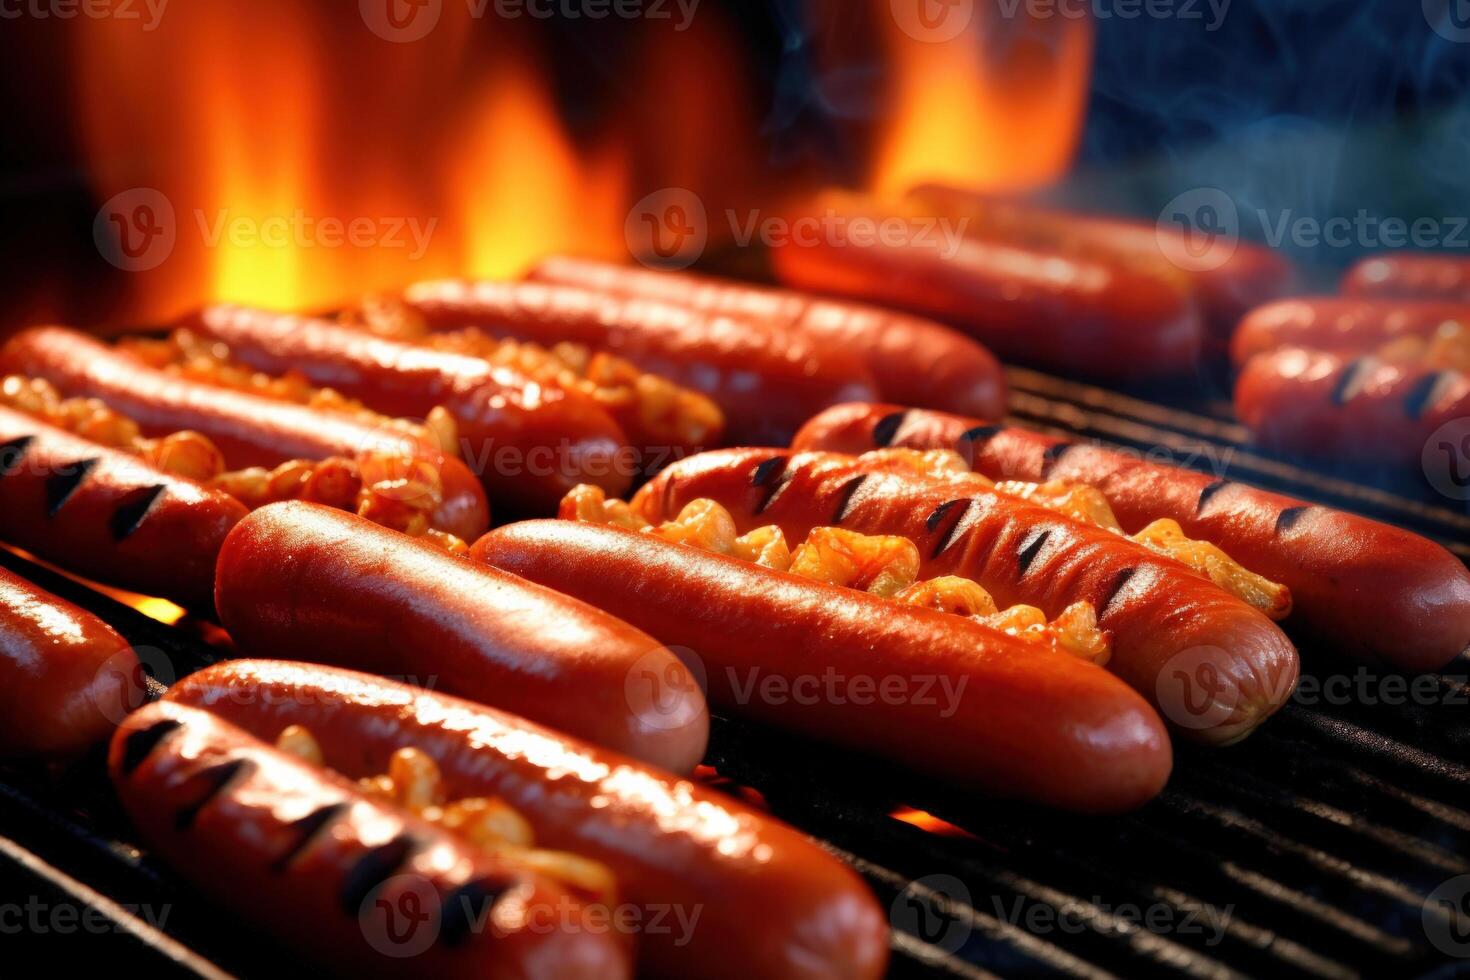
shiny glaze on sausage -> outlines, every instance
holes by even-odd
[[[426,753],[438,764],[449,798],[499,797],[532,823],[538,844],[594,858],[614,870],[622,900],[637,907],[642,924],[663,920],[639,936],[639,972],[663,977],[857,979],[881,977],[887,954],[886,918],[858,876],[791,828],[711,789],[494,709],[385,679],[338,669],[273,661],[241,661],[217,665],[185,678],[169,689],[166,700],[203,708],[267,740],[289,725],[303,725],[315,736],[329,767],[355,779],[385,771],[392,753],[408,745]]]
[[[858,354],[875,379],[881,398],[966,414],[997,415],[1005,411],[1006,384],[998,362],[983,346],[953,329],[928,320],[869,305],[834,301],[798,292],[682,272],[661,272],[587,259],[551,257],[534,266],[528,277],[536,281],[561,284],[624,296],[635,296],[688,307],[707,313],[741,317],[794,330],[821,344],[831,344]]]
[[[791,448],[857,454],[881,448],[954,449],[975,469],[993,480],[1064,481],[1094,486],[1106,496],[1125,532],[1135,533],[1159,517],[1178,521],[1187,536],[1212,541],[1247,568],[1290,587],[1294,606],[1283,626],[1292,635],[1318,642],[1331,652],[1355,659],[1387,662],[1408,670],[1425,671],[1441,667],[1470,643],[1470,570],[1439,544],[1411,532],[1363,517],[1254,487],[1228,478],[1144,459],[1134,454],[955,415],[877,404],[837,406],[808,422]]]
[[[792,540],[802,540],[816,526],[839,526],[863,533],[901,535],[915,542],[921,554],[920,578],[951,574],[975,580],[1001,605],[1032,604],[1053,617],[1076,601],[1092,603],[1099,625],[1113,635],[1114,653],[1107,666],[1157,706],[1183,736],[1210,743],[1229,743],[1245,736],[1290,698],[1300,669],[1296,650],[1269,618],[1191,569],[1106,530],[1002,493],[908,473],[838,454],[739,449],[709,452],[675,464],[640,490],[632,504],[644,519],[656,522],[673,518],[689,501],[709,497],[732,512],[739,532],[774,523]],[[1196,702],[1200,684],[1214,692],[1208,705]]]
[[[79,332],[58,327],[42,327],[21,332],[0,348],[0,371],[47,380],[67,397],[95,397],[136,422],[145,435],[160,436],[189,429],[207,436],[220,449],[230,467],[273,466],[292,459],[320,460],[334,455],[352,458],[372,448],[399,448],[433,465],[441,478],[443,499],[433,516],[433,526],[466,540],[473,540],[489,526],[489,514],[484,491],[464,463],[418,441],[402,431],[366,422],[346,414],[326,411],[169,375]]]
[[[152,703],[129,717],[113,738],[108,766],[118,796],[144,841],[176,871],[218,903],[334,973],[371,976],[494,978],[505,980],[613,980],[632,976],[624,939],[591,919],[588,908],[566,887],[510,857],[482,850],[395,806],[370,800],[347,780],[284,753],[211,714],[172,703]]]
[[[247,512],[244,506],[226,494],[163,472],[126,453],[93,443],[14,411],[0,407],[0,538],[69,570],[112,585],[167,598],[199,610],[210,609],[215,561],[227,533]]]
[[[334,664],[404,678],[511,711],[675,771],[689,771],[703,755],[709,722],[702,694],[690,679],[660,711],[632,702],[625,691],[631,673],[645,669],[678,681],[688,677],[675,655],[641,631],[579,601],[338,510],[295,501],[267,505],[248,516],[226,540],[218,562],[216,603],[221,619],[242,654]]]

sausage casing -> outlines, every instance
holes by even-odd
[[[863,592],[816,582],[619,528],[571,521],[537,521],[508,525],[489,533],[472,548],[472,555],[626,617],[662,640],[690,651],[703,663],[711,701],[734,714],[891,759],[971,788],[1078,810],[1107,813],[1137,807],[1160,791],[1171,766],[1170,744],[1158,718],[1142,699],[1102,669],[1050,649],[1040,649],[951,614],[901,605]]]
[[[1370,355],[1360,356],[1288,346],[1250,359],[1239,374],[1235,389],[1235,411],[1256,442],[1273,451],[1374,465],[1412,465],[1420,462],[1432,435],[1445,424],[1470,416],[1470,376],[1463,372],[1392,363]]]
[[[126,641],[98,617],[35,586],[7,570],[0,567],[0,755],[68,759],[105,740],[119,721],[145,699],[144,677],[137,656]]]
[[[546,346],[565,341],[611,352],[647,371],[707,395],[725,412],[727,439],[738,443],[783,444],[805,419],[823,408],[877,390],[862,360],[851,352],[814,342],[792,330],[640,298],[628,298],[565,286],[530,282],[446,281],[419,283],[406,291],[402,299],[434,329],[479,327],[495,335],[526,340]]]
[[[1242,319],[1231,341],[1231,359],[1238,368],[1251,357],[1283,347],[1302,347],[1339,352],[1368,352],[1402,337],[1428,339],[1445,325],[1457,323],[1470,330],[1470,302],[1359,299],[1348,297],[1316,297],[1282,300],[1259,307]]]
[[[999,415],[1005,411],[1006,385],[998,362],[982,345],[952,329],[924,319],[873,306],[829,300],[811,295],[687,273],[666,273],[603,262],[555,256],[539,263],[528,275],[533,280],[677,304],[708,313],[738,317],[789,328],[823,344],[832,344],[859,354],[884,399],[973,415]]]
[[[583,603],[341,511],[301,502],[282,502],[253,511],[226,540],[218,562],[216,602],[221,620],[243,654],[328,663],[404,678],[505,709],[675,771],[689,771],[703,755],[709,723],[701,691],[674,654],[637,629]],[[658,705],[641,704],[627,695],[629,677],[644,669],[669,678],[670,695]]]
[[[1181,733],[1200,742],[1225,743],[1244,737],[1291,696],[1300,670],[1296,650],[1276,626],[1260,612],[1191,569],[1113,533],[1005,494],[906,473],[885,471],[882,466],[841,455],[746,449],[712,451],[675,464],[640,490],[632,504],[643,518],[655,522],[671,519],[690,501],[708,497],[731,511],[740,533],[762,525],[777,524],[790,540],[802,541],[815,526],[839,526],[863,533],[907,536],[919,547],[921,578],[953,574],[976,581],[1001,605],[1030,604],[1054,617],[1073,602],[1086,601],[1096,610],[1099,626],[1113,635],[1114,653],[1107,666],[1150,700]],[[1214,693],[1206,705],[1198,701],[1201,685]]]
[[[1348,296],[1390,299],[1413,299],[1470,302],[1470,259],[1440,254],[1407,252],[1364,258],[1347,271],[1341,283],[1341,291]]]
[[[247,512],[233,497],[163,472],[126,453],[95,444],[20,413],[0,407],[0,539],[80,574],[133,591],[165,597],[197,609],[208,609],[213,598],[214,562],[227,533]]]
[[[292,724],[304,726],[315,736],[328,766],[355,779],[385,771],[391,754],[407,745],[425,752],[437,763],[450,798],[499,797],[532,823],[538,844],[587,856],[608,865],[617,877],[621,898],[637,907],[639,924],[651,926],[639,936],[639,969],[663,977],[875,978],[881,975],[887,952],[885,919],[861,879],[794,830],[718,792],[502,712],[429,691],[345,670],[271,661],[241,661],[217,665],[183,679],[170,689],[165,699],[209,710],[265,740]]]
[[[489,516],[484,491],[465,464],[392,428],[371,424],[346,414],[325,411],[169,375],[81,333],[56,326],[23,331],[0,348],[0,370],[46,380],[68,397],[95,397],[134,421],[145,434],[157,437],[184,430],[198,431],[217,445],[231,467],[273,466],[291,459],[320,460],[334,455],[351,458],[373,448],[399,448],[432,465],[441,478],[443,499],[433,516],[433,525],[465,540],[473,540],[488,526]]]
[[[1441,545],[1403,529],[1210,474],[1150,461],[1129,453],[953,415],[888,405],[842,405],[812,419],[798,436],[792,448],[858,454],[880,448],[954,449],[977,471],[994,480],[1061,481],[1092,485],[1104,494],[1125,531],[1135,533],[1159,517],[1176,520],[1188,536],[1214,542],[1245,567],[1291,588],[1293,611],[1283,624],[1287,631],[1355,659],[1386,662],[1415,672],[1440,668],[1470,643],[1470,571]]]
[[[539,384],[515,370],[479,358],[388,339],[330,321],[220,305],[202,311],[182,324],[226,344],[235,358],[271,375],[295,370],[314,384],[335,389],[391,416],[425,418],[434,407],[443,407],[457,422],[463,459],[480,478],[492,499],[520,512],[550,511],[569,488],[584,481],[618,494],[630,484],[633,469],[620,459],[627,440],[623,432],[599,405],[580,392]]]
[[[211,714],[176,704],[155,702],[130,716],[113,738],[108,766],[119,798],[146,843],[192,883],[250,923],[263,923],[269,932],[336,973],[375,976],[599,980],[632,975],[624,939],[588,918],[587,909],[567,888],[507,857],[480,850],[401,809],[369,800],[348,781],[281,752]]]

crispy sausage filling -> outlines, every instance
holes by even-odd
[[[370,797],[404,808],[485,851],[513,858],[519,864],[553,878],[592,899],[614,906],[617,900],[617,882],[611,870],[600,862],[572,853],[535,847],[533,827],[522,815],[498,797],[473,797],[449,800],[440,769],[428,754],[407,746],[396,751],[389,760],[388,772],[357,780],[358,789]],[[276,748],[317,767],[326,767],[320,744],[306,727],[291,724],[277,737]]]
[[[477,328],[431,333],[420,316],[392,299],[369,299],[343,321],[363,326],[377,334],[446,351],[474,356],[515,369],[541,383],[578,391],[592,398],[639,438],[652,444],[678,446],[704,446],[725,427],[721,410],[704,395],[643,371],[627,360],[574,343],[559,343],[550,348],[531,343],[496,338]]]
[[[165,472],[222,490],[252,509],[277,501],[299,499],[348,510],[384,526],[433,541],[455,553],[467,552],[467,545],[454,536],[430,527],[431,516],[442,501],[442,487],[436,466],[405,453],[380,449],[366,450],[355,459],[332,457],[320,461],[290,460],[270,470],[259,467],[227,471],[223,454],[207,436],[193,431],[180,431],[155,439],[143,438],[135,421],[94,398],[63,398],[46,380],[7,376],[0,383],[0,403],[94,442],[131,453]]]
[[[1089,486],[1058,481],[1036,483],[1009,480],[996,483],[970,469],[959,454],[949,450],[917,450],[889,448],[862,454],[861,459],[880,462],[893,468],[962,483],[968,482],[1043,506],[1078,521],[1109,530],[1139,544],[1160,555],[1176,560],[1209,578],[1213,583],[1278,621],[1291,612],[1292,602],[1289,588],[1246,569],[1215,544],[1187,537],[1177,521],[1159,518],[1135,534],[1126,535],[1102,492]]]
[[[1000,610],[990,594],[976,582],[953,575],[919,581],[920,554],[913,542],[904,537],[867,535],[837,527],[817,527],[792,551],[779,527],[770,524],[738,536],[731,513],[713,500],[699,499],[688,503],[674,520],[653,526],[634,513],[625,501],[607,499],[599,487],[583,484],[570,491],[562,501],[559,517],[640,530],[665,540],[747,560],[763,566],[821,582],[856,589],[898,602],[963,616],[1028,641],[1049,646],[1094,663],[1105,663],[1111,652],[1109,637],[1097,628],[1095,611],[1088,602],[1076,602],[1050,622],[1039,608],[1021,605]]]

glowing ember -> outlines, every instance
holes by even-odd
[[[901,805],[889,813],[890,818],[903,822],[940,836],[975,838],[973,834],[955,825],[941,819],[928,812]]]

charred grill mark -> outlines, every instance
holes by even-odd
[[[1273,533],[1278,536],[1291,531],[1306,513],[1313,508],[1306,506],[1299,506],[1285,509],[1278,514],[1275,524]]]
[[[482,879],[469,882],[448,894],[442,904],[441,927],[438,939],[451,948],[460,945],[472,934],[476,923],[489,921],[489,916],[509,884]]]
[[[975,447],[988,441],[1003,430],[1004,426],[992,424],[977,426],[966,431],[959,437],[958,442],[962,444],[968,443]]]
[[[1050,529],[1039,529],[1031,533],[1023,543],[1018,552],[1019,577],[1024,577],[1027,573],[1030,566],[1045,545],[1050,533]]]
[[[256,764],[248,758],[236,758],[201,770],[190,776],[188,790],[199,794],[196,799],[176,810],[174,824],[176,830],[183,831],[191,827],[204,807],[220,794],[236,779],[244,777],[254,770]]]
[[[72,495],[84,481],[91,470],[100,460],[94,457],[74,462],[67,466],[61,467],[59,472],[46,478],[44,488],[48,517],[54,518]]]
[[[1043,453],[1042,475],[1044,479],[1069,451],[1075,448],[1075,444],[1064,442],[1049,446]]]
[[[347,914],[356,916],[364,902],[371,892],[393,876],[419,846],[418,842],[408,834],[401,834],[387,842],[369,850],[363,855],[345,877],[340,894],[341,907]]]
[[[345,814],[350,808],[347,803],[337,803],[322,806],[291,824],[291,829],[297,833],[296,840],[270,865],[273,871],[282,872],[303,852],[307,849],[315,838],[332,823]]]
[[[762,513],[771,505],[790,482],[787,472],[790,457],[778,456],[765,460],[756,467],[751,480],[752,487],[766,490],[753,510],[754,515]]]
[[[153,505],[166,488],[163,484],[131,490],[116,509],[109,522],[109,528],[114,539],[121,542],[137,530]]]
[[[936,558],[953,546],[973,524],[976,518],[973,499],[956,499],[940,505],[926,520],[926,525],[930,531],[936,530],[946,518],[956,507],[960,508],[949,526],[936,542],[931,554],[931,558]]]
[[[873,428],[872,435],[874,446],[878,448],[885,448],[891,445],[907,417],[908,411],[904,410],[887,415],[877,421]]]
[[[1232,481],[1226,480],[1220,480],[1210,484],[1202,489],[1198,498],[1195,512],[1197,516],[1201,516],[1210,502],[1216,494],[1232,485]]]
[[[1358,395],[1377,363],[1373,357],[1362,357],[1353,361],[1347,366],[1332,392],[1332,402],[1338,406],[1343,406]]]
[[[1100,620],[1108,611],[1114,601],[1137,572],[1137,567],[1128,567],[1119,571],[1110,584],[1106,595],[1097,607],[1097,615]]]
[[[832,517],[832,523],[839,526],[847,517],[854,497],[868,478],[867,473],[853,478],[843,485],[839,492],[839,503]]]
[[[1451,371],[1440,371],[1424,376],[1412,386],[1404,400],[1404,407],[1410,418],[1418,420],[1442,397],[1447,387],[1455,381],[1456,373]]]
[[[122,774],[131,775],[166,738],[183,727],[180,721],[168,719],[154,723],[146,728],[135,731],[125,737],[120,765]]]
[[[19,465],[35,437],[26,435],[5,442],[0,444],[0,478],[7,476]]]

